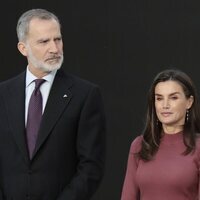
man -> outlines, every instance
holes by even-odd
[[[15,77],[0,84],[0,192],[0,199],[17,200],[23,200],[27,199],[38,200],[89,200],[96,190],[102,178],[104,170],[105,154],[105,118],[102,99],[98,86],[89,82],[65,73],[60,68],[63,62],[63,45],[59,19],[52,13],[43,9],[33,9],[24,13],[19,19],[17,26],[18,44],[18,48],[22,55],[27,58],[28,64],[26,71]],[[36,87],[38,79],[40,85]]]

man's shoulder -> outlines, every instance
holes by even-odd
[[[20,83],[24,83],[25,79],[25,72],[26,71],[22,72],[21,73],[6,80],[0,82],[0,89],[6,88],[10,86],[15,86],[19,83],[22,82]]]
[[[95,83],[90,81],[90,80],[85,79],[81,77],[71,73],[65,72],[62,70],[58,70],[57,74],[59,75],[57,76],[63,76],[67,81],[71,82],[72,85],[81,89],[82,87],[82,89],[85,88],[92,88],[99,87],[98,84]]]

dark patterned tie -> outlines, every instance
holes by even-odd
[[[35,146],[37,138],[38,131],[40,126],[40,124],[42,117],[42,96],[40,90],[40,85],[46,81],[43,79],[36,79],[35,82],[35,88],[30,98],[28,110],[27,121],[26,131],[27,137],[27,142],[29,153],[30,158],[32,158],[32,156]]]

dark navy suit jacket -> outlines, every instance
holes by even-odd
[[[96,85],[89,82],[65,73],[61,70],[57,71],[43,115],[36,146],[32,160],[29,159],[26,141],[25,120],[25,72],[16,77],[4,82],[0,84],[0,200],[23,200],[27,199],[36,200],[89,200],[92,195],[96,190],[102,178],[104,172],[105,156],[105,116],[101,93]]]

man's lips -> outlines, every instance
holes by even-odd
[[[58,60],[62,57],[58,56],[56,57],[52,57],[45,60],[48,61]]]

